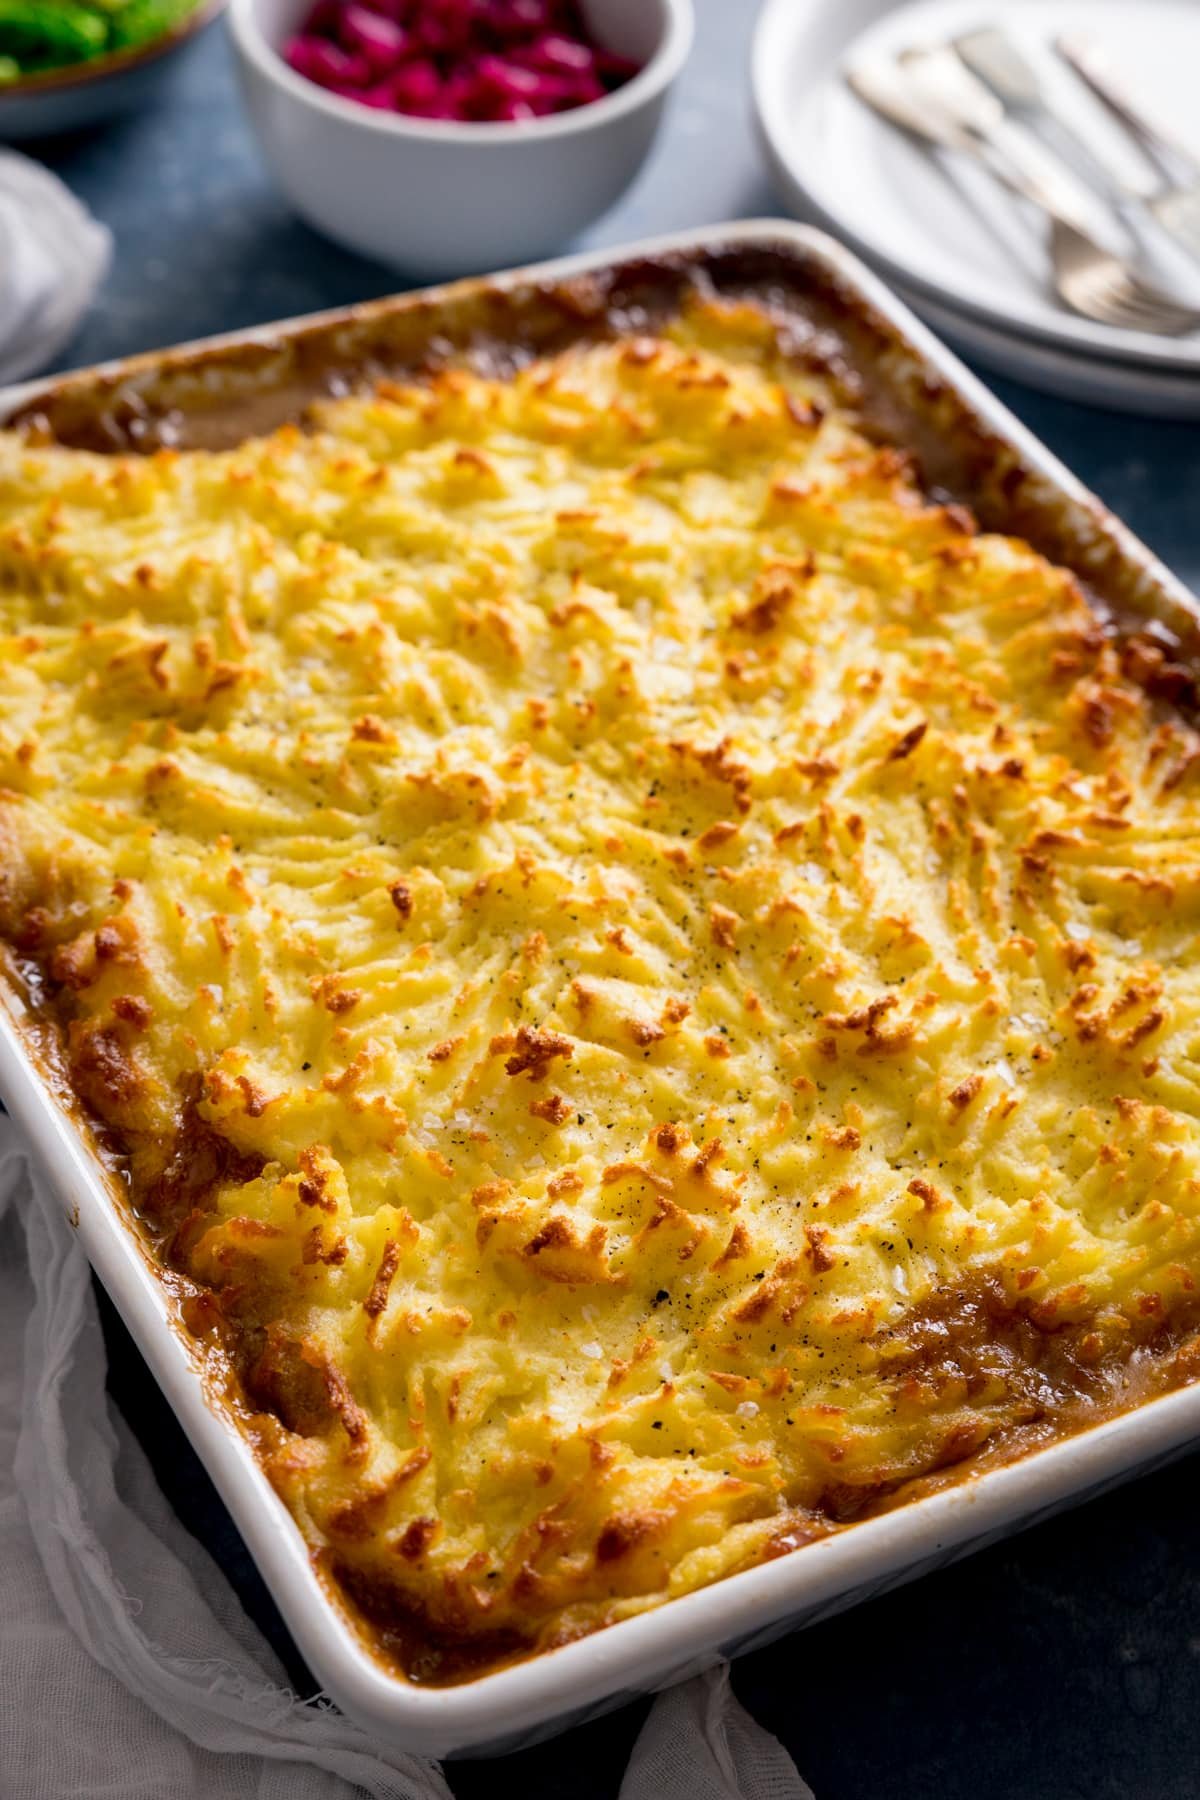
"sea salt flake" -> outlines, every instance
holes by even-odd
[[[580,1344],[580,1350],[583,1355],[591,1359],[597,1359],[601,1357],[603,1353],[601,1344],[593,1340]]]
[[[1071,921],[1066,924],[1064,928],[1066,936],[1076,942],[1086,941],[1091,935],[1089,928],[1075,921]]]
[[[740,1403],[735,1410],[738,1417],[749,1420],[755,1418],[759,1412],[759,1406],[755,1402],[748,1400]]]

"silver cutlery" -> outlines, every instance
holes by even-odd
[[[1102,237],[1109,222],[1088,186],[1019,120],[1011,117],[1001,99],[973,75],[950,44],[909,48],[901,53],[897,61],[929,103],[950,114],[959,125],[1023,180],[1036,186],[1042,205],[1084,234]]]
[[[1152,173],[1132,174],[1103,153],[1102,149],[1064,117],[1035,66],[1006,32],[989,26],[962,34],[953,40],[953,49],[973,74],[981,79],[1003,104],[1009,115],[1038,133],[1050,135],[1058,144],[1067,146],[1086,169],[1087,179],[1096,184],[1110,202],[1119,206],[1131,202],[1148,203],[1162,183]]]
[[[1143,201],[1161,224],[1193,252],[1200,256],[1200,160],[1192,149],[1160,124],[1154,122],[1094,39],[1069,34],[1058,39],[1054,48],[1141,147],[1160,174]]]
[[[1133,241],[1146,280],[1170,293],[1182,304],[1200,304],[1200,271],[1183,258],[1200,256],[1200,181],[1191,191],[1171,186],[1144,153],[1129,164],[1114,158],[1109,150],[1066,118],[1035,66],[1006,32],[995,28],[984,28],[958,36],[952,45],[960,58],[1002,102],[1008,115],[1050,143],[1065,147],[1088,181],[1102,195]]]
[[[1187,258],[1200,252],[1200,207],[1197,211],[1195,243],[1171,225],[1181,222],[1160,216],[1159,204],[1163,197],[1163,177],[1144,154],[1126,161],[1070,120],[1038,69],[1006,31],[991,27],[967,32],[953,40],[953,50],[974,76],[979,77],[1002,104],[1006,115],[1045,144],[1064,151],[1124,228],[1120,241],[1110,242],[1109,247],[1129,256],[1146,282],[1185,306],[1200,306],[1200,268]]]
[[[1200,310],[1174,300],[1138,277],[1125,260],[1057,219],[1051,223],[1050,250],[1056,291],[1075,311],[1098,322],[1160,336],[1184,336],[1200,324]]]
[[[952,50],[910,51],[899,61],[860,63],[847,70],[846,79],[853,91],[879,114],[919,138],[938,147],[974,157],[1004,186],[1049,216],[1051,277],[1056,294],[1073,310],[1100,323],[1164,335],[1181,335],[1200,324],[1200,311],[1178,303],[1143,281],[1125,260],[1098,242],[1079,222],[1069,186],[1046,177],[1044,163],[1013,154],[1013,134],[996,128],[1004,113],[999,101],[971,76]]]

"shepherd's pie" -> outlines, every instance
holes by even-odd
[[[709,300],[654,336],[582,344],[501,377],[456,370],[319,404],[308,421],[226,450],[107,456],[0,436],[0,923],[13,967],[54,1029],[68,1083],[113,1150],[191,1335],[228,1371],[246,1431],[330,1579],[416,1678],[435,1679],[585,1632],[838,1528],[862,1514],[1196,1375],[1200,1205],[1200,739],[1145,689],[1159,650],[1108,630],[1070,574],[925,495],[906,456],[869,438],[834,380],[788,362],[760,309]]]

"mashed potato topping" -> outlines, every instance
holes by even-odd
[[[1159,651],[1106,636],[1070,574],[923,496],[903,455],[869,442],[832,386],[785,363],[760,312],[707,304],[658,338],[584,345],[502,381],[458,371],[321,405],[312,421],[231,450],[104,457],[0,436],[0,925],[16,956],[38,964],[76,1093],[121,1146],[146,1232],[183,1282],[187,1328],[235,1368],[262,1459],[316,1554],[376,1620],[415,1623],[430,1676],[442,1645],[544,1645],[649,1606],[827,1529],[1013,1432],[1121,1401],[1145,1361],[1188,1379],[1187,1321],[1200,1258],[1200,970],[1192,953],[1200,904],[1200,741],[1139,686]]]

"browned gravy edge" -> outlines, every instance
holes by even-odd
[[[91,1156],[113,1206],[141,1254],[143,1262],[164,1290],[171,1327],[184,1345],[210,1404],[257,1447],[261,1436],[261,1410],[251,1405],[224,1350],[189,1331],[181,1311],[186,1300],[207,1291],[162,1258],[160,1242],[138,1210],[129,1178],[126,1154],[117,1135],[75,1092],[69,1075],[61,1022],[46,991],[43,974],[35,959],[18,953],[0,937],[0,1001],[34,1071]],[[77,1212],[71,1215],[71,1224],[77,1224]]]

